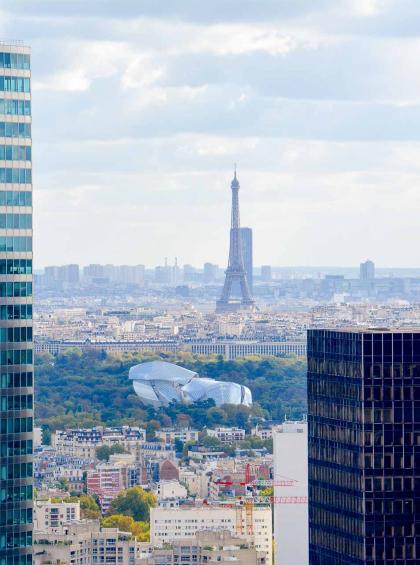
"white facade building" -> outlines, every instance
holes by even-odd
[[[216,438],[223,443],[231,443],[245,440],[245,430],[243,429],[233,427],[231,428],[224,427],[220,427],[215,429],[207,429],[208,436]]]
[[[226,531],[246,537],[252,537],[256,549],[266,553],[268,563],[272,563],[272,514],[271,507],[267,505],[248,507],[233,504],[222,506],[207,506],[171,508],[151,508],[150,521],[150,540],[152,544],[158,545],[183,538],[189,538],[201,531]]]
[[[308,548],[309,541],[308,530],[308,475],[307,422],[285,422],[274,431],[274,521],[275,559],[276,565],[308,565],[309,561]]]
[[[153,489],[159,501],[167,499],[186,499],[188,495],[187,489],[176,480],[162,480],[155,485],[157,486]]]

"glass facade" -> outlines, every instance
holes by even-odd
[[[414,565],[420,562],[420,332],[309,330],[308,336],[309,532],[311,565]]]
[[[25,46],[0,44],[0,565],[24,565],[32,563],[33,463],[33,373],[32,320],[32,202],[30,61],[30,50]]]

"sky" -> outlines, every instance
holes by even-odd
[[[418,266],[420,262],[420,4],[418,0],[169,0],[2,0],[0,4],[0,38],[23,40],[32,47],[33,120],[36,266],[71,263],[163,264],[165,256],[170,263],[202,265],[207,260],[223,266],[227,263],[230,213],[230,183],[236,161],[240,183],[241,224],[254,229],[254,264],[352,266],[369,257],[380,266]]]

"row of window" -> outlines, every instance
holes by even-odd
[[[15,509],[8,509],[0,512],[0,526],[9,525],[28,524],[32,524],[32,508],[19,508]]]
[[[2,282],[0,285],[0,297],[23,297],[32,296],[32,282]]]
[[[28,395],[4,396],[0,396],[0,411],[21,410],[33,410],[33,394]]]
[[[0,305],[0,320],[17,320],[21,319],[32,320],[32,304],[22,304],[20,305]]]
[[[29,553],[25,555],[12,556],[8,556],[7,558],[0,557],[0,565],[33,565],[32,555],[33,554]],[[32,542],[26,545],[30,546]],[[6,547],[16,547],[14,546],[8,546]],[[14,535],[19,536],[19,533]],[[15,546],[18,547],[25,547],[23,546]]]
[[[6,183],[29,184],[32,182],[32,170],[25,168],[12,168],[0,167],[0,183]]]
[[[33,372],[18,372],[16,373],[0,373],[0,389],[13,388],[18,388],[33,387]]]
[[[32,531],[26,532],[0,532],[0,549],[9,549],[18,548],[31,547],[33,542],[32,537]],[[29,555],[11,558],[13,557],[8,557],[6,563],[6,557],[4,560],[0,559],[0,565],[12,565],[28,565],[33,562]]]
[[[33,451],[33,440],[12,440],[7,442],[2,442],[0,445],[0,457],[8,457],[28,455],[32,455]],[[5,493],[8,500],[11,492],[15,490],[9,487]],[[0,489],[0,502],[3,500],[2,495],[4,489]],[[13,498],[13,500],[26,500],[26,498],[16,498],[18,499]]]
[[[0,229],[32,229],[32,214],[15,214],[12,213],[8,214],[0,214]]]
[[[32,252],[32,237],[22,236],[0,236],[0,252]]]
[[[28,275],[32,274],[32,259],[0,259],[0,275]]]
[[[12,365],[33,364],[33,351],[30,349],[26,350],[10,350],[0,351],[0,365]]]
[[[32,192],[28,191],[0,191],[0,206],[32,206]]]
[[[32,327],[19,327],[15,328],[0,328],[0,343],[10,342],[14,343],[27,342],[32,342],[33,336],[33,331]]]
[[[0,52],[0,68],[10,69],[29,70],[30,68],[30,55],[28,54],[18,53]]]
[[[0,76],[0,91],[11,92],[21,92],[30,93],[30,79],[26,77],[8,76]]]
[[[29,100],[4,99],[0,98],[0,114],[5,115],[14,115],[31,116],[31,104]]]
[[[31,145],[0,145],[0,160],[4,160],[31,161]]]
[[[21,418],[13,417],[8,418],[2,418],[0,421],[0,430],[2,434],[11,433],[24,433],[33,431],[33,417],[25,417]],[[1,478],[9,478],[1,476]]]
[[[0,137],[11,137],[15,138],[16,137],[31,138],[31,123],[24,123],[8,122],[0,121]]]

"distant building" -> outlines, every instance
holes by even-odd
[[[308,435],[306,422],[286,422],[276,428],[273,434],[274,460],[274,528],[275,552],[275,562],[284,565],[308,565],[308,496],[307,445]]]
[[[229,505],[207,505],[190,507],[184,506],[175,509],[155,507],[150,509],[150,540],[152,544],[159,545],[166,543],[174,543],[183,538],[193,538],[199,531],[220,532],[227,531],[235,535],[245,536],[253,541],[256,549],[265,553],[268,565],[272,563],[272,513],[270,505],[261,505],[247,506],[233,503]]]
[[[270,282],[272,279],[272,269],[270,265],[265,265],[261,266],[261,278],[262,282]]]
[[[149,562],[141,560],[150,554],[149,544],[139,542],[129,533],[120,531],[116,528],[100,528],[99,521],[89,520],[83,520],[61,526],[55,531],[48,531],[36,530],[34,536],[34,565],[68,564],[83,565],[95,565],[103,563],[110,564],[138,565]]]
[[[419,494],[419,464],[420,410],[419,405],[420,375],[420,332],[411,330],[395,331],[380,329],[318,330],[308,331],[309,537],[310,563],[325,563],[378,565],[387,563],[416,564],[420,559],[420,537],[418,526],[420,521]]]
[[[188,441],[198,441],[199,431],[188,428],[177,429],[173,428],[163,428],[155,432],[155,437],[166,443],[174,443],[176,439],[184,443]]]
[[[249,289],[252,297],[253,291],[253,233],[251,228],[247,227],[240,227],[240,236],[242,248],[242,253],[244,266]]]
[[[363,281],[370,281],[374,279],[375,277],[375,264],[371,260],[367,260],[367,261],[361,263],[360,266],[360,280]]]
[[[187,489],[176,480],[161,480],[155,485],[154,491],[159,501],[167,499],[186,499],[188,495]]]
[[[106,513],[113,499],[117,497],[120,492],[125,488],[123,477],[123,471],[121,467],[110,464],[100,464],[93,470],[89,470],[87,473],[87,492],[88,494],[97,496],[102,513]]]
[[[234,427],[230,428],[226,427],[219,427],[215,429],[207,429],[208,436],[216,438],[223,443],[230,443],[242,441],[245,439],[245,431],[246,430]]]
[[[43,500],[37,499],[34,503],[34,528],[37,530],[45,530],[57,528],[63,524],[80,520],[80,502],[52,502],[51,499]]]
[[[282,341],[246,340],[242,339],[232,340],[220,340],[200,339],[185,342],[172,339],[173,340],[135,340],[131,341],[123,340],[100,340],[96,341],[68,340],[36,340],[34,344],[34,353],[47,352],[56,355],[73,348],[78,348],[82,350],[94,350],[107,352],[148,351],[168,352],[189,351],[195,354],[206,355],[220,355],[229,360],[251,355],[274,356],[286,356],[292,354],[299,356],[306,356],[306,341],[302,339],[290,341]]]
[[[224,404],[231,404],[248,406],[252,404],[252,396],[248,387],[231,382],[217,381],[207,378],[201,378],[194,372],[175,364],[159,361],[140,363],[130,368],[129,373],[129,379],[133,381],[133,388],[143,403],[152,405],[156,407],[167,406],[171,401],[186,402],[193,402],[210,399],[214,400],[217,406]]]
[[[160,481],[170,481],[179,480],[179,471],[178,467],[174,461],[169,460],[165,460],[159,463],[159,475]]]
[[[156,565],[178,563],[188,565],[206,565],[210,563],[217,563],[224,564],[233,563],[239,565],[271,565],[264,551],[257,551],[252,541],[237,536],[228,531],[213,532],[209,531],[199,531],[192,537],[169,541],[169,547],[161,548],[155,547],[150,556],[140,561],[138,565]]]
[[[203,275],[203,280],[204,284],[210,284],[215,282],[217,278],[219,267],[218,269],[218,265],[210,263],[206,263],[204,264]]]
[[[96,459],[96,449],[104,445],[111,446],[117,444],[121,445],[127,449],[133,449],[140,443],[145,442],[146,438],[146,430],[136,427],[124,426],[109,428],[99,427],[62,430],[58,430],[52,434],[51,442],[58,454],[79,457],[89,459]]]

